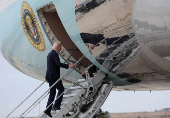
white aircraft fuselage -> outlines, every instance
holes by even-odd
[[[84,55],[86,58],[82,60],[78,66],[66,79],[73,80],[83,73],[90,62],[107,74],[111,80],[115,81],[115,86],[119,86],[115,90],[170,90],[170,56],[169,50],[170,28],[170,13],[168,12],[170,8],[170,4],[169,0],[110,0],[92,0],[92,2],[81,2],[81,0],[40,0],[42,1],[34,0],[16,0],[5,3],[5,1],[0,1],[0,5],[2,5],[0,13],[0,43],[1,51],[5,59],[14,67],[23,73],[36,79],[44,81],[46,72],[47,62],[47,55],[52,49],[52,44],[57,41],[60,41],[62,45],[62,49],[60,53],[60,58],[61,62],[65,62],[70,64],[74,63]],[[85,42],[86,37],[95,36],[99,39],[99,37],[107,38],[110,42],[114,43],[116,37],[120,37],[133,32],[135,33],[135,37],[142,51],[121,68],[121,70],[117,75],[112,67],[116,65],[109,64],[111,65],[110,70],[103,67],[101,62],[96,58],[103,50],[107,50],[106,46],[111,44],[101,42],[99,46],[97,45],[95,49],[90,52],[87,45],[91,46],[91,42]],[[61,69],[61,75],[68,71],[64,69]],[[118,46],[125,41],[116,44]],[[122,63],[116,63],[117,66]]]

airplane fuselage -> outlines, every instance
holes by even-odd
[[[62,52],[60,52],[60,58],[61,62],[65,62],[70,64],[74,63],[84,55],[86,57],[78,66],[73,73],[68,76],[67,79],[73,80],[86,70],[85,69],[91,61],[92,63],[110,76],[113,81],[115,81],[117,86],[133,84],[133,85],[116,88],[116,90],[161,90],[170,89],[169,85],[170,81],[169,79],[170,75],[169,41],[170,35],[170,15],[169,13],[170,5],[168,0],[110,0],[94,2],[95,0],[88,6],[84,5],[84,9],[80,9],[75,12],[75,5],[76,5],[82,2],[79,0],[43,0],[39,1],[31,0],[24,1],[24,0],[15,1],[0,12],[0,44],[3,55],[8,62],[19,71],[32,77],[40,80],[44,80],[46,71],[47,57],[48,53],[52,50],[52,45],[55,41],[59,41],[63,44]],[[115,42],[115,37],[120,37],[131,33],[134,32],[137,40],[142,50],[141,53],[136,55],[133,60],[124,65],[118,75],[112,66],[110,69],[105,69],[100,61],[95,58],[100,55],[103,50],[107,50],[107,46]],[[92,42],[85,42],[85,38],[92,36],[94,36],[101,40],[104,39],[108,39],[111,43],[102,42],[91,52],[88,48]],[[64,74],[68,70],[62,69],[60,74]],[[133,28],[129,28],[132,24]],[[116,64],[121,65],[121,62]],[[76,53],[72,54],[75,50]]]

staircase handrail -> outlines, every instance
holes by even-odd
[[[6,118],[7,118],[17,109],[24,103],[27,99],[39,89],[46,81],[46,80],[42,82],[30,95],[25,99],[12,111],[8,114]]]
[[[66,77],[68,75],[74,70],[75,70],[75,68],[71,68],[57,80],[46,92],[33,103],[29,108],[21,114],[20,118],[21,118],[24,113],[25,115],[25,112],[27,112],[33,105],[37,103],[37,101],[43,97],[48,91],[58,83],[61,79]],[[75,64],[76,67],[77,65],[85,56],[84,54]]]
[[[36,103],[34,107],[32,107],[32,109],[27,112],[23,117],[25,118],[25,116],[31,112],[39,103],[40,102],[50,93],[47,93],[38,103],[37,101],[37,105]]]
[[[59,81],[67,76],[74,70],[75,70],[75,68],[71,68],[57,80],[46,92],[33,103],[25,112],[21,114],[20,118],[22,117],[22,115],[26,113],[33,105],[37,103],[37,101],[43,97],[52,87],[56,85]],[[104,41],[105,41],[106,44],[106,39],[111,36],[119,32],[118,30],[117,32],[111,34],[99,42],[93,47],[95,47],[100,43]],[[76,67],[77,65],[85,56],[84,54],[75,64]],[[127,28],[125,28],[119,31],[128,30],[127,29]],[[89,52],[86,53],[92,52],[90,51],[94,49],[95,48],[91,49],[90,48]],[[119,38],[117,41],[116,39],[116,42],[122,38],[123,37]],[[58,97],[56,98],[58,99],[62,94]],[[63,93],[64,95],[65,90]],[[48,108],[50,105],[47,107]],[[82,74],[81,75],[82,77]]]
[[[64,90],[65,91],[60,94],[61,95],[56,98],[43,112],[41,112],[41,114],[37,117],[36,118],[39,118],[43,114],[44,111],[47,110],[61,96],[65,93],[70,89],[70,87],[72,87],[76,83],[76,81],[78,81],[82,76],[83,72],[74,83],[71,84],[68,88],[66,88],[66,90]],[[82,88],[85,88],[85,87],[82,87]],[[81,86],[80,86],[81,87]]]
[[[73,82],[71,82],[67,80],[63,79],[63,80],[67,82],[72,83],[63,93],[60,94],[63,94],[69,90],[69,88],[76,84],[76,85],[81,87],[84,88],[83,86],[76,83],[81,77],[82,77],[83,73],[87,72],[85,71],[77,78],[79,79],[77,79]],[[37,103],[33,108],[24,115],[24,117],[34,109],[38,104],[40,102],[46,97],[49,93],[45,96],[38,102]],[[53,102],[59,98],[57,97],[49,106],[52,105]],[[47,109],[50,107],[47,107],[37,118]],[[89,68],[94,65],[92,63],[91,65],[86,68]]]

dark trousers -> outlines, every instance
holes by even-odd
[[[58,91],[57,97],[60,96],[55,102],[53,106],[59,108],[60,108],[63,96],[63,95],[60,94],[64,92],[64,87],[62,81],[60,80],[55,86],[50,89],[50,93],[49,96],[46,108],[53,102],[56,95],[56,88]],[[49,82],[49,86],[51,87],[55,82]],[[52,107],[52,104],[47,110],[47,111],[51,111]]]

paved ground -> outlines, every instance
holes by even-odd
[[[165,112],[163,111],[157,111],[155,112],[141,112],[127,113],[111,113],[111,118],[170,118],[170,111]],[[35,117],[25,117],[28,118],[37,118]]]
[[[170,112],[164,112],[161,111],[157,112],[143,112],[129,113],[112,113],[111,115],[112,117],[110,118],[170,118]]]

